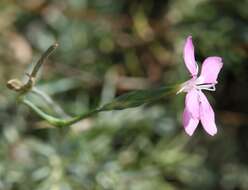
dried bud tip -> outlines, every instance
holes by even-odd
[[[17,79],[11,79],[13,80],[9,80],[6,85],[9,89],[17,91],[20,91],[22,88],[23,84]]]
[[[58,44],[60,43],[56,42],[52,45],[56,48],[60,45]]]

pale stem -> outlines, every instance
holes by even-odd
[[[37,88],[33,87],[31,91],[33,93],[37,95],[43,99],[48,105],[50,107],[54,109],[54,110],[59,116],[67,118],[69,117],[59,105],[53,101],[51,97],[42,91]]]

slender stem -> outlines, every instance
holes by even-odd
[[[65,125],[68,126],[73,124],[77,122],[93,115],[102,111],[103,111],[105,110],[98,109],[94,109],[94,110],[81,114],[65,121]]]
[[[175,94],[178,89],[177,85],[174,88],[170,87],[162,87],[162,88],[151,91],[147,91],[141,90],[131,92],[123,95],[114,99],[114,100],[88,112],[80,114],[77,116],[69,118],[58,118],[54,116],[48,114],[43,111],[38,107],[24,97],[24,95],[19,98],[20,101],[30,108],[35,112],[42,118],[47,121],[51,124],[57,127],[60,127],[69,126],[81,120],[91,116],[97,113],[104,111],[119,110],[136,107],[140,106],[146,103],[150,103],[163,97],[168,96]]]
[[[30,101],[24,98],[20,101],[30,108],[42,118],[51,124],[57,127],[62,127],[71,125],[81,120],[97,113],[104,110],[98,109],[97,109],[90,111],[86,113],[83,113],[77,116],[73,117],[69,119],[61,119],[50,115],[46,113],[39,108]]]
[[[48,114],[44,112],[39,108],[33,104],[33,103],[28,100],[24,98],[24,99],[21,100],[22,104],[23,103],[30,108],[42,118],[47,121],[51,124],[55,126],[59,127],[64,125],[64,120],[62,119],[57,118]]]
[[[53,108],[56,113],[62,117],[67,117],[65,118],[69,117],[59,105],[53,101],[51,97],[42,91],[37,88],[33,87],[35,88],[32,88],[31,92],[32,92],[42,98],[49,106],[49,107]]]

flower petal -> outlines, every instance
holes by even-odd
[[[183,114],[183,125],[186,133],[190,136],[192,136],[192,135],[194,132],[199,122],[199,119],[197,118],[192,117],[192,114],[186,109],[188,108],[185,108]]]
[[[188,111],[189,112],[191,113],[193,118],[199,118],[199,103],[200,105],[199,98],[199,92],[195,89],[190,90],[186,95],[185,102],[185,107]]]
[[[187,37],[184,47],[184,61],[187,68],[191,74],[192,76],[196,76],[198,73],[198,66],[195,60],[194,52],[194,48],[192,40],[192,36],[188,36],[190,37]]]
[[[217,133],[217,128],[215,122],[215,115],[213,110],[207,99],[207,98],[200,90],[199,94],[200,98],[200,119],[204,129],[207,133],[213,136],[214,135]]]
[[[213,56],[214,57],[209,57],[205,59],[202,65],[202,68],[200,78],[202,78],[203,83],[217,83],[217,78],[220,71],[223,65],[221,57]]]

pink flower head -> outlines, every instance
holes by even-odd
[[[213,136],[217,133],[217,128],[215,122],[215,117],[214,112],[206,97],[202,91],[203,90],[215,91],[215,86],[217,83],[217,78],[220,71],[223,65],[221,57],[214,56],[206,58],[203,62],[201,72],[198,78],[198,66],[195,60],[194,51],[194,47],[192,42],[192,38],[190,35],[186,40],[184,48],[184,61],[186,66],[192,77],[192,78],[181,85],[181,89],[177,93],[186,92],[185,104],[185,108],[183,114],[183,122],[184,128],[187,134],[191,136],[194,132],[200,120],[205,131],[209,134]]]

